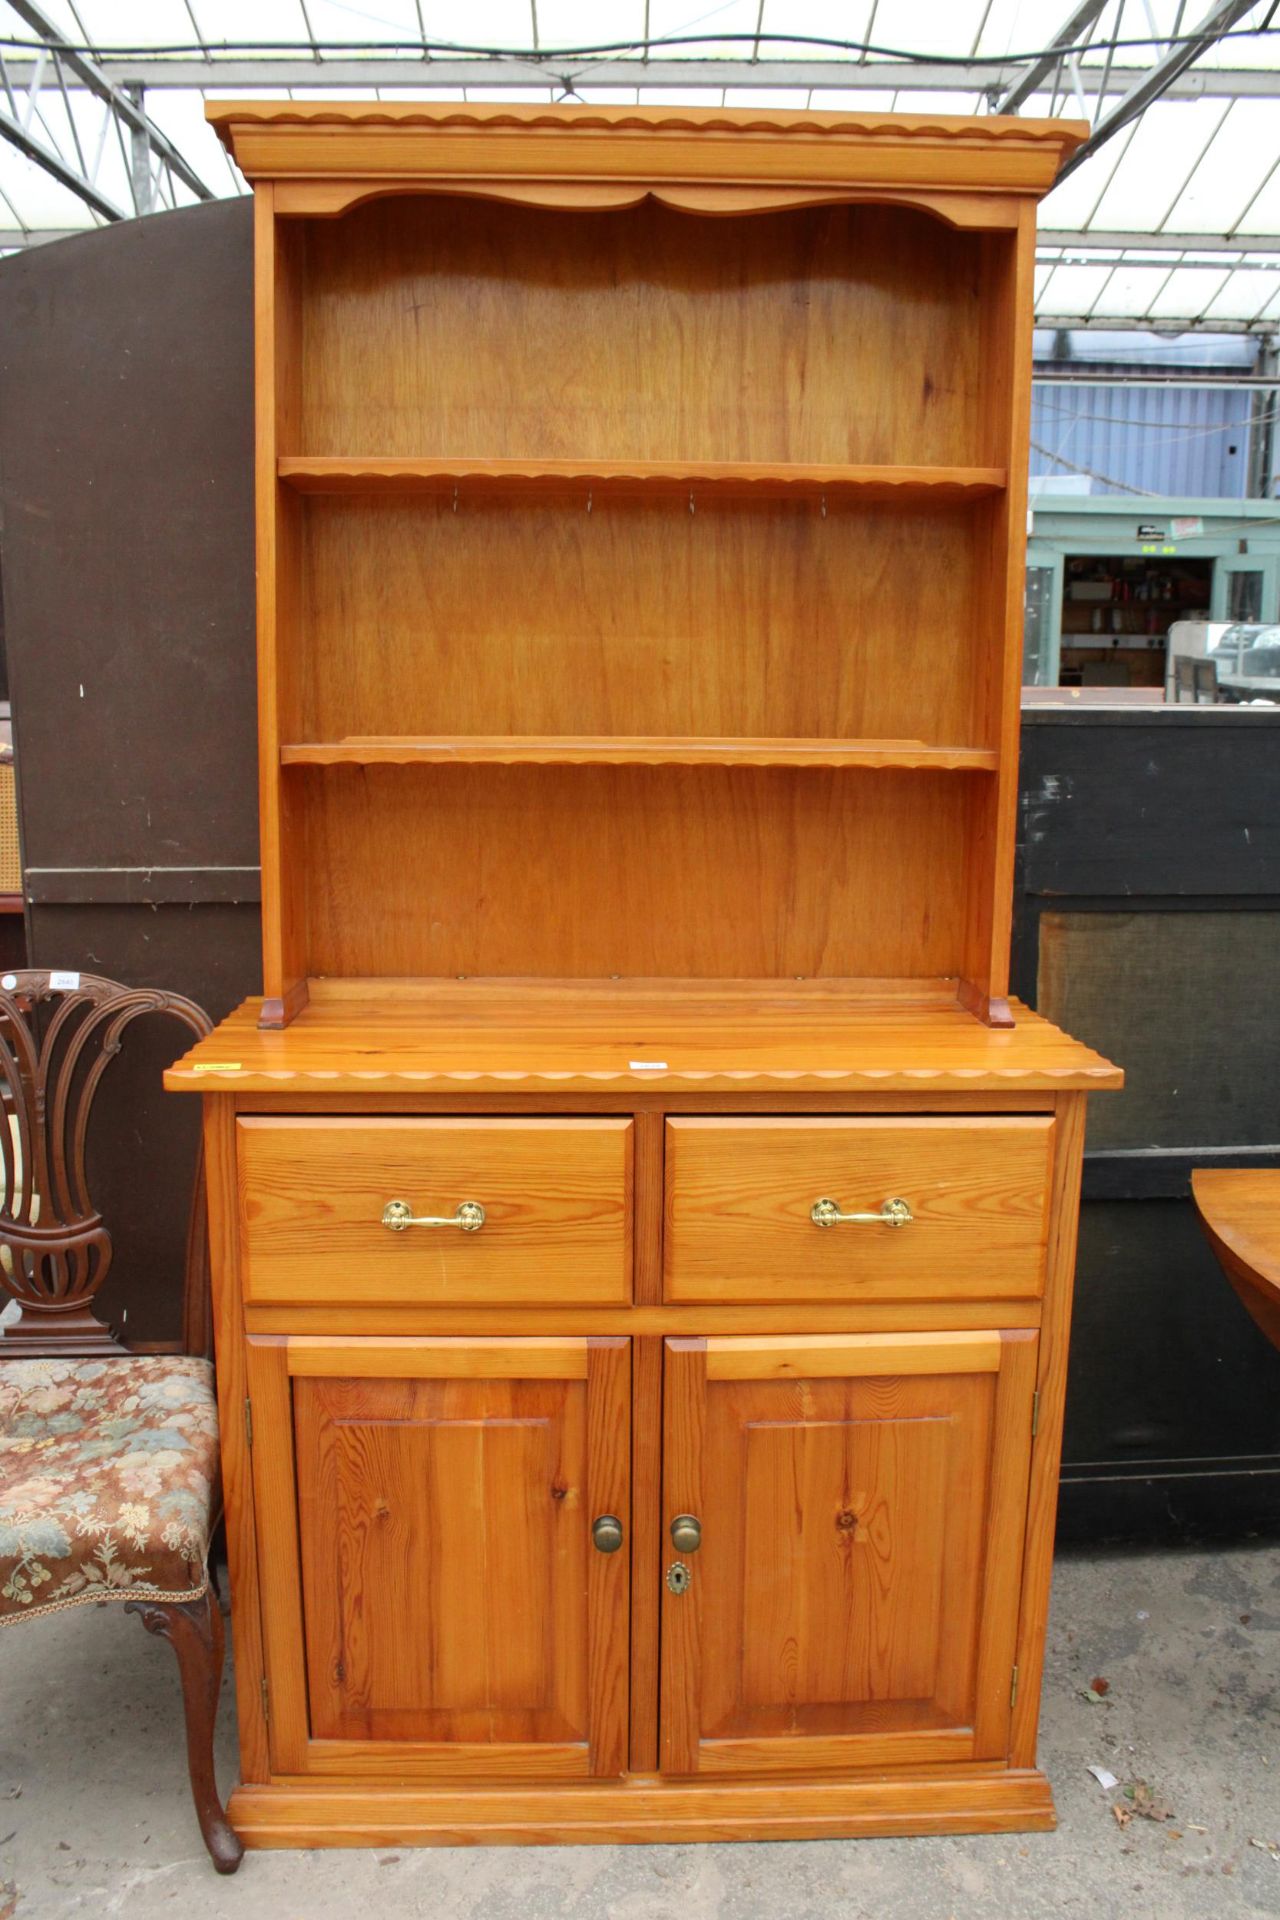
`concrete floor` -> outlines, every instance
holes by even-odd
[[[1087,1915],[1093,1920],[1177,1920],[1280,1915],[1280,1546],[1224,1552],[1063,1558],[1056,1571],[1041,1749],[1056,1795],[1061,1826],[1050,1835],[689,1847],[250,1853],[234,1880],[217,1880],[204,1857],[188,1801],[176,1669],[169,1649],[111,1608],[73,1610],[0,1634],[0,1920],[61,1920],[61,1916],[253,1916],[253,1920],[321,1920],[376,1910],[381,1920],[422,1915],[434,1920],[757,1920],[972,1920],[1039,1920],[1040,1916]],[[1112,1806],[1128,1806],[1121,1786],[1105,1793],[1085,1770],[1096,1762],[1129,1783],[1144,1781],[1174,1817],[1117,1823]],[[221,1733],[223,1779],[235,1777],[230,1694],[226,1695]],[[1084,1693],[1096,1677],[1110,1683],[1104,1699],[1092,1703]]]

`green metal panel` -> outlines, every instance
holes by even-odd
[[[1275,556],[1257,551],[1258,543],[1250,539],[1250,553],[1245,556],[1235,554],[1215,564],[1212,594],[1211,616],[1216,621],[1232,620],[1272,622],[1280,619],[1280,567]],[[1246,587],[1244,598],[1246,603],[1233,605],[1232,585]]]
[[[1041,495],[1033,499],[1026,568],[1056,568],[1050,630],[1042,654],[1047,684],[1056,684],[1060,669],[1063,566],[1067,558],[1096,555],[1124,558],[1163,557],[1213,561],[1212,618],[1226,619],[1229,600],[1228,572],[1261,572],[1261,620],[1280,621],[1280,500],[1221,501],[1216,499]]]

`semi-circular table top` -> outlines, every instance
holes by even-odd
[[[1192,1193],[1208,1238],[1236,1292],[1262,1331],[1280,1349],[1280,1170],[1233,1170],[1203,1169],[1192,1173]]]

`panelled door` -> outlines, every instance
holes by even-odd
[[[666,1340],[661,1749],[664,1770],[683,1774],[843,1769],[998,1757],[1007,1745],[1030,1450],[1037,1341],[1034,1332],[671,1339]]]
[[[256,1499],[273,1765],[278,1772],[448,1777],[584,1777],[617,1775],[626,1763],[629,1591],[629,1342],[620,1338],[287,1338],[249,1340]]]

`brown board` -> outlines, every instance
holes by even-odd
[[[246,201],[212,204],[114,227],[12,256],[0,264],[0,464],[4,603],[25,864],[30,964],[84,969],[186,992],[219,1016],[259,985],[252,534],[251,208]],[[106,1084],[89,1151],[99,1204],[117,1235],[116,1261],[101,1299],[105,1315],[142,1344],[178,1339],[186,1199],[195,1150],[196,1112],[159,1091],[159,1070],[185,1041],[149,1019],[136,1030]]]

